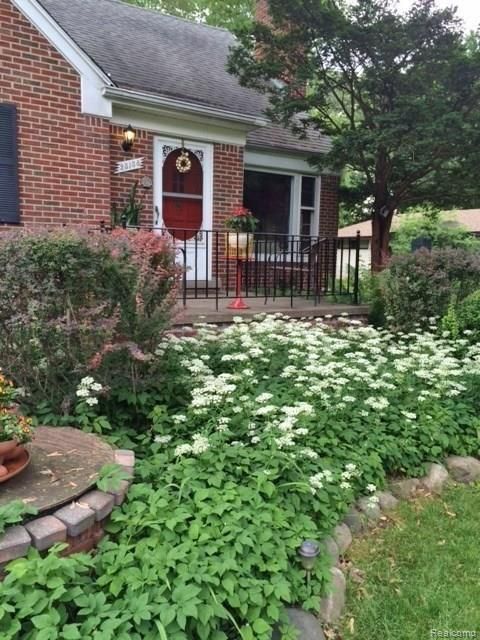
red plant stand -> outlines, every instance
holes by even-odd
[[[242,273],[242,265],[243,261],[241,258],[237,258],[236,279],[236,296],[234,300],[228,305],[227,309],[238,310],[245,310],[250,308],[243,299],[241,295]]]

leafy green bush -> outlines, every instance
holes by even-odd
[[[480,288],[468,296],[457,305],[454,310],[455,320],[456,324],[455,329],[452,333],[457,335],[464,334],[473,342],[480,342]],[[442,324],[445,329],[452,329],[447,325],[448,313]]]
[[[480,287],[480,252],[474,252],[463,249],[440,249],[430,251],[420,250],[412,254],[394,257],[388,269],[382,274],[380,282],[386,317],[398,328],[411,328],[419,323],[425,326],[431,316],[443,317],[453,296],[459,301]]]
[[[79,230],[63,229],[50,232],[37,231],[5,234],[0,240],[0,361],[7,374],[27,392],[26,400],[32,404],[43,400],[58,412],[71,406],[75,388],[82,377],[93,370],[105,387],[139,389],[161,332],[168,324],[174,302],[178,276],[172,248],[165,239],[146,232],[132,233],[117,230],[111,234],[89,234]]]
[[[56,639],[73,640],[89,637],[96,640],[113,638],[109,631],[116,628],[115,613],[105,606],[102,594],[91,597],[89,588],[92,583],[91,575],[94,559],[86,554],[77,554],[66,558],[56,555],[67,546],[58,544],[44,558],[33,548],[26,557],[9,564],[7,576],[0,585],[2,597],[0,603],[0,627],[2,640],[52,640]],[[73,603],[78,603],[78,609],[83,605],[95,607],[98,617],[94,622],[105,629],[105,635],[100,635],[102,631],[93,635],[81,636],[77,629],[77,625],[68,623]]]
[[[460,333],[456,307],[456,300],[455,296],[453,296],[447,309],[446,313],[441,320],[440,325],[443,332],[447,332],[452,338],[457,339]]]
[[[383,326],[385,323],[385,302],[383,294],[382,283],[384,277],[384,273],[373,273],[369,270],[365,270],[360,273],[359,282],[360,299],[361,303],[369,305],[369,322],[375,326]]]
[[[418,238],[429,238],[432,243],[432,247],[436,249],[450,248],[471,249],[480,250],[480,241],[469,232],[467,228],[457,222],[454,213],[449,214],[433,208],[428,208],[400,215],[399,226],[392,235],[392,250],[394,255],[410,253],[412,242]]]

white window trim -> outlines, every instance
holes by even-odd
[[[300,235],[301,208],[301,186],[303,177],[315,178],[315,188],[314,207],[311,227],[313,231],[312,236],[318,236],[320,216],[321,188],[321,176],[304,173],[293,173],[289,171],[284,171],[246,166],[244,171],[248,171],[278,175],[289,175],[292,179],[292,184],[290,198],[289,227],[288,235]]]
[[[293,213],[291,211],[291,218],[293,222],[293,235],[300,235],[301,229],[301,209],[309,209],[313,212],[311,223],[311,227],[312,231],[311,236],[318,236],[320,208],[320,200],[321,178],[320,176],[314,176],[307,174],[297,174],[296,194]],[[305,178],[315,178],[314,195],[314,202],[313,207],[302,207],[301,198],[301,193],[302,179]]]

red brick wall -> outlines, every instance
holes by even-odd
[[[81,115],[80,78],[61,56],[7,0],[0,0],[0,102],[13,103],[17,105],[19,132],[19,164],[21,224],[38,224],[93,222],[108,217],[110,207],[109,124],[100,118]]]
[[[236,207],[243,205],[244,171],[244,148],[239,146],[226,144],[215,144],[214,149],[213,203],[213,230],[225,231],[224,222]],[[232,262],[225,259],[226,248],[224,233],[219,235],[219,243],[218,248],[219,252],[218,263],[213,265],[213,270],[220,278],[225,286],[227,282],[232,286],[234,281],[235,275]]]
[[[213,229],[223,229],[223,221],[230,215],[237,206],[243,205],[244,169],[244,148],[239,146],[226,144],[215,144],[214,149],[213,203]]]
[[[153,180],[154,176],[153,163],[153,146],[154,134],[148,131],[136,130],[136,139],[131,153],[125,153],[121,147],[123,136],[123,127],[117,126],[111,126],[110,145],[110,160],[112,205],[115,204],[119,213],[127,203],[128,198],[135,181],[138,181],[137,200],[141,201],[144,205],[141,213],[140,224],[148,226],[152,225],[154,220],[153,213],[153,188],[143,188],[140,183],[143,177],[149,177]],[[139,157],[144,157],[144,169],[115,175],[116,162]]]
[[[320,207],[318,235],[324,237],[336,237],[338,232],[339,203],[338,199],[339,177],[334,175],[322,175],[321,180]]]

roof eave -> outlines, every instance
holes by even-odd
[[[314,151],[309,151],[302,149],[298,149],[293,147],[269,145],[266,144],[264,145],[257,143],[253,144],[248,142],[248,139],[246,147],[250,150],[255,151],[261,151],[268,152],[270,151],[283,152],[290,155],[301,156],[304,158],[310,158],[315,155],[324,155],[329,152],[322,150]]]
[[[174,113],[207,117],[239,125],[248,129],[267,126],[270,121],[265,117],[244,114],[198,103],[194,103],[179,99],[128,89],[113,87],[106,87],[104,90],[104,96],[115,104],[135,108],[140,108],[150,110],[156,110],[160,109]]]

